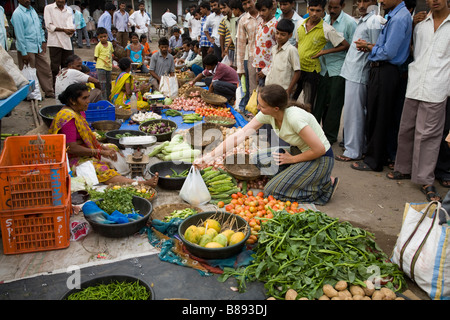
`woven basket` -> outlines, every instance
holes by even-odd
[[[157,219],[162,221],[163,219],[174,211],[177,210],[182,210],[188,208],[194,209],[198,212],[203,212],[203,210],[197,207],[188,204],[182,203],[179,203],[175,204],[171,204],[161,205],[153,208],[153,211],[150,217],[150,221],[151,220]]]
[[[92,127],[96,130],[104,131],[105,132],[113,130],[116,130],[120,128],[121,124],[115,121],[111,120],[103,120],[101,121],[97,121],[92,123]]]
[[[129,119],[132,114],[132,113],[130,109],[119,108],[115,108],[116,119],[120,119],[125,120]]]
[[[190,98],[201,97],[201,95],[202,93],[207,91],[208,90],[198,87],[192,87],[188,89],[184,92],[184,93],[185,98]]]
[[[208,116],[204,118],[204,119],[206,123],[216,124],[217,125],[229,128],[233,127],[236,123],[236,120],[228,117],[214,116]],[[218,123],[215,121],[223,121],[223,123]]]
[[[227,98],[226,98],[223,96],[205,91],[206,92],[202,92],[201,97],[204,101],[205,102],[214,105],[222,105],[227,103]]]
[[[260,169],[255,165],[250,163],[250,156],[247,154],[232,154],[234,155],[227,156],[224,161],[224,166],[226,171],[239,180],[253,180],[258,179],[261,175]]]
[[[209,145],[214,142],[223,142],[223,136],[220,129],[219,125],[211,123],[200,123],[188,129],[188,136],[190,136],[189,142],[192,147],[205,147]],[[205,135],[205,132],[210,129],[215,129],[219,130],[220,136],[218,137],[209,135]],[[200,126],[201,128],[201,134],[195,133],[195,138],[193,133],[197,131]]]

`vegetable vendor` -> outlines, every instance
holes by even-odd
[[[209,87],[209,92],[213,92],[217,94],[221,95],[227,98],[228,102],[231,102],[235,99],[237,86],[238,86],[239,80],[236,70],[229,66],[220,62],[216,56],[212,54],[209,54],[204,57],[203,61],[203,65],[205,69],[200,73],[189,83],[191,86],[205,78],[205,82]]]
[[[130,100],[132,93],[135,92],[137,99],[137,106],[139,110],[145,108],[149,103],[143,100],[142,92],[146,92],[144,84],[141,88],[135,88],[132,74],[130,73],[132,60],[128,57],[120,58],[118,66],[121,70],[121,72],[113,83],[111,92],[110,101],[115,105],[124,107],[129,109]]]
[[[98,181],[107,184],[132,184],[134,180],[121,175],[102,160],[102,157],[116,161],[118,156],[118,147],[112,144],[100,144],[91,130],[86,120],[85,111],[87,110],[89,102],[89,94],[88,87],[84,84],[77,83],[69,86],[57,97],[65,106],[58,112],[53,120],[49,130],[49,134],[65,134],[68,150],[69,164],[73,172],[76,172],[76,167],[87,161],[92,161],[97,175]],[[137,182],[153,187],[157,186],[158,179],[158,173],[154,177],[148,180]]]
[[[338,178],[330,177],[334,164],[334,159],[332,149],[319,124],[312,114],[293,103],[289,103],[286,91],[282,86],[275,84],[260,88],[257,99],[259,112],[243,129],[229,136],[217,147],[210,153],[196,160],[193,164],[209,163],[212,159],[220,157],[244,141],[246,137],[256,133],[265,124],[270,124],[279,137],[290,144],[290,151],[279,148],[273,148],[257,152],[251,160],[261,171],[263,175],[273,176],[264,187],[264,197],[271,195],[281,201],[293,201],[323,205],[330,200],[338,185]]]

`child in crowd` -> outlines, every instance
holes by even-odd
[[[208,54],[203,60],[204,68],[203,72],[198,74],[190,84],[192,86],[197,82],[201,81],[204,78],[205,83],[209,86],[209,92],[213,92],[220,95],[226,97],[229,103],[232,104],[235,98],[236,91],[239,80],[236,70],[229,66],[220,62],[216,55],[212,54]]]
[[[253,63],[253,67],[255,67],[257,72],[257,80],[260,87],[264,86],[267,73],[272,61],[272,47],[276,45],[275,35],[276,29],[277,21],[273,13],[273,0],[258,0],[255,5],[262,20],[257,27],[255,39],[255,47]]]
[[[144,64],[149,65],[151,55],[151,51],[147,36],[144,34],[143,33],[140,37],[140,42],[144,47],[143,54],[144,60]]]
[[[132,33],[130,39],[131,39],[131,43],[127,45],[125,49],[127,53],[127,57],[131,59],[133,63],[137,63],[139,64],[137,68],[143,73],[147,73],[149,72],[147,67],[144,63],[143,53],[144,49],[144,45],[142,45],[139,41],[139,37],[136,33]]]
[[[196,76],[203,71],[203,66],[201,50],[199,41],[194,40],[191,44],[193,48],[194,55],[191,60],[186,61],[185,63],[187,68],[189,68],[195,75]]]
[[[278,22],[275,35],[277,43],[272,49],[272,61],[267,74],[265,82],[266,85],[273,84],[279,84],[285,89],[289,97],[290,97],[300,76],[300,62],[297,50],[289,41],[295,28],[295,24],[289,19],[283,19]]]
[[[102,96],[103,100],[108,100],[111,92],[111,82],[112,60],[112,55],[114,51],[112,43],[108,41],[108,34],[105,28],[99,27],[96,32],[99,42],[95,48],[94,57],[96,64],[97,74],[100,84],[102,92]]]
[[[150,80],[150,83],[154,90],[159,90],[159,86],[162,76],[166,75],[173,76],[175,75],[175,65],[173,56],[169,52],[169,40],[165,37],[159,38],[158,44],[159,50],[152,55],[149,68],[149,72],[152,77]]]

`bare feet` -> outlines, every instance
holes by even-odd
[[[144,181],[144,184],[153,188],[155,188],[157,185],[159,179],[159,175],[157,171],[154,176],[150,179]]]

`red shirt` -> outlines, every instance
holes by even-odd
[[[237,74],[236,70],[229,66],[225,64],[223,64],[219,62],[216,66],[214,70],[210,71],[206,69],[202,72],[204,76],[209,76],[213,75],[213,77],[212,81],[223,81],[231,83],[237,85],[239,82],[238,74]]]

